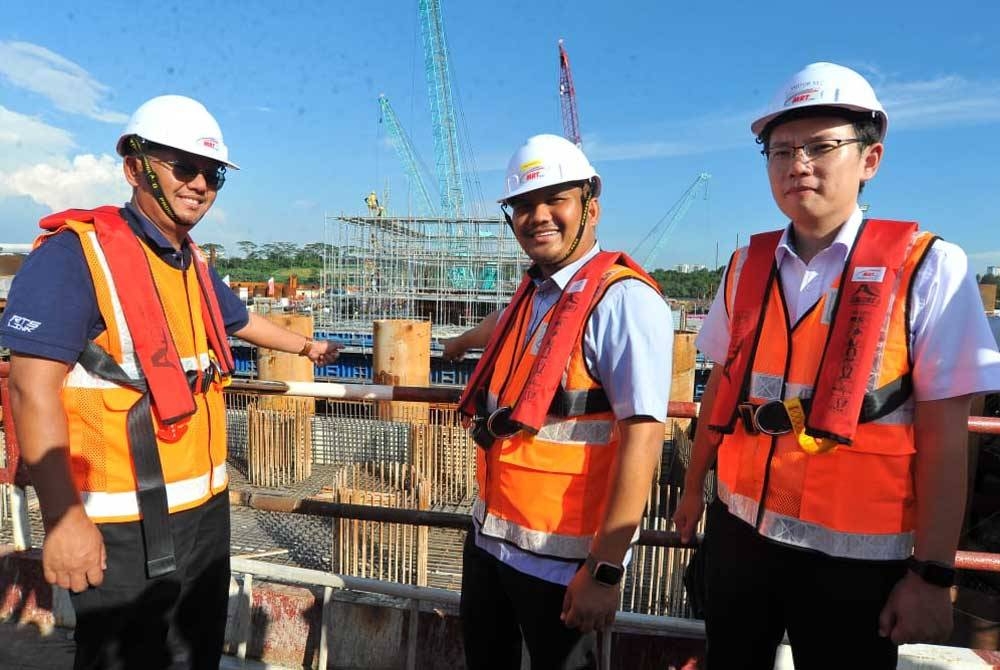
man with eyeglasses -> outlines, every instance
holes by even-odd
[[[205,261],[189,235],[213,204],[232,164],[217,121],[197,100],[171,95],[150,99],[133,114],[117,144],[133,198],[124,206],[60,212],[41,219],[44,232],[13,282],[0,333],[11,352],[10,389],[14,422],[21,451],[39,500],[46,533],[41,562],[47,581],[70,590],[76,616],[76,668],[219,668],[228,604],[230,531],[226,463],[226,413],[221,391],[234,370],[227,333],[263,347],[303,355],[320,365],[336,359],[339,345],[311,340],[250,313]]]
[[[707,664],[709,669],[773,668],[777,646],[787,630],[796,668],[896,668],[898,643],[946,640],[953,624],[949,589],[955,577],[953,565],[966,498],[966,437],[971,395],[1000,388],[1000,361],[964,252],[907,222],[865,219],[857,203],[859,192],[881,167],[888,117],[870,84],[855,71],[830,63],[811,63],[778,90],[768,112],[750,126],[763,148],[773,199],[790,221],[786,228],[753,236],[748,247],[736,251],[696,344],[716,363],[706,388],[692,458],[674,521],[683,539],[690,539],[704,507],[702,493],[707,471],[715,461],[719,492],[709,508],[705,542]]]

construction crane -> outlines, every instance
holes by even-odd
[[[420,162],[409,138],[402,127],[387,97],[382,93],[378,99],[380,110],[380,122],[385,125],[391,142],[405,169],[411,188],[416,192],[419,202],[420,213],[431,215],[436,214],[436,208],[425,184],[420,169]]]
[[[436,170],[441,211],[444,216],[461,218],[464,211],[464,197],[462,166],[450,75],[448,51],[444,31],[440,0],[419,0],[419,10],[425,57],[425,71],[429,92],[434,138]]]
[[[560,39],[558,43],[560,66],[559,89],[560,103],[564,136],[577,146],[582,148],[582,141],[580,133],[578,113],[575,92],[568,55],[563,45],[564,41]]]
[[[638,259],[641,252],[647,249],[647,244],[653,240],[647,251],[638,262],[644,267],[649,268],[651,262],[655,260],[678,223],[685,215],[691,205],[700,186],[705,185],[705,199],[709,198],[707,184],[712,175],[703,172],[699,174],[694,181],[674,204],[632,251],[632,256]]]

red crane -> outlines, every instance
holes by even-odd
[[[563,42],[561,38],[558,43],[560,64],[559,93],[564,136],[571,141],[578,147],[582,146],[576,100],[575,89],[573,83],[568,55],[563,46]]]

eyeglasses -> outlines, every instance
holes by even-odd
[[[204,169],[180,160],[165,160],[146,154],[146,158],[170,167],[174,178],[181,182],[186,183],[192,181],[200,174],[204,176],[207,186],[213,190],[220,190],[226,181],[226,167],[222,165]]]
[[[830,153],[839,148],[847,145],[862,142],[861,138],[850,138],[846,139],[827,139],[817,140],[799,145],[781,145],[766,147],[760,151],[766,157],[768,166],[788,164],[792,161],[798,150],[802,150],[803,162],[810,162]]]

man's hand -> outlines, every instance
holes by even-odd
[[[44,576],[47,582],[75,592],[85,591],[89,586],[101,585],[106,567],[106,555],[102,535],[96,526],[87,516],[81,507],[73,506],[47,530],[43,546],[42,564]]]
[[[701,487],[685,486],[672,520],[680,536],[683,543],[688,544],[693,540],[696,528],[704,511],[704,499]]]
[[[595,630],[602,631],[610,628],[614,620],[620,597],[620,586],[609,586],[597,583],[586,569],[581,567],[568,586],[564,599],[561,619],[567,627],[579,629],[584,634]]]
[[[895,585],[879,617],[879,634],[883,637],[888,637],[896,644],[923,642],[939,642],[946,641],[951,633],[953,625],[952,605],[950,595],[950,589],[930,584],[908,569],[906,575]]]
[[[462,335],[451,338],[447,338],[440,340],[443,346],[442,359],[445,361],[462,361],[468,348],[464,343]]]
[[[315,365],[323,366],[334,362],[339,356],[340,351],[344,348],[344,345],[330,340],[319,340],[311,342],[307,356]]]

